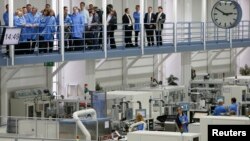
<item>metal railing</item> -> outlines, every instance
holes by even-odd
[[[147,28],[147,23],[143,24],[145,33],[138,32],[138,36],[135,31],[134,24],[130,26],[134,28],[124,30],[126,25],[118,23],[117,25],[108,26],[107,35],[107,51],[114,50],[112,49],[124,50],[132,47],[144,49],[148,47],[173,47],[175,43],[176,38],[177,48],[183,44],[203,44],[204,42],[209,43],[214,43],[225,42],[230,43],[230,40],[235,41],[239,41],[250,40],[250,21],[242,21],[238,26],[230,30],[226,29],[221,29],[215,26],[212,22],[208,22],[205,24],[202,22],[180,22],[176,23],[177,30],[174,31],[175,24],[171,22],[164,23],[161,30],[162,43],[157,42],[159,35],[155,28]],[[82,31],[75,31],[74,26],[80,26],[76,25],[67,26],[63,27],[64,33],[64,38],[63,40],[65,53],[75,51],[86,53],[89,51],[105,51],[103,39],[104,41],[103,25],[95,25],[89,26],[79,25],[86,29]],[[60,37],[61,33],[61,27],[59,26],[54,27],[55,31],[56,32],[50,33],[39,32],[39,27],[36,31],[32,33],[26,32],[22,32],[21,37],[19,44],[15,46],[16,55],[29,54],[36,54],[36,55],[52,53],[61,53],[61,46],[60,42],[62,42]],[[0,45],[2,48],[2,53],[8,54],[8,46]],[[0,31],[4,31],[5,26],[1,26]],[[144,44],[142,45],[140,41],[144,38]],[[206,29],[206,33],[204,35],[204,29]],[[0,32],[2,37],[3,32]],[[155,25],[153,22],[151,25]],[[29,39],[28,37],[34,37]],[[7,51],[4,51],[6,47]]]

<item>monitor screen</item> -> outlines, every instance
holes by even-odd
[[[189,111],[189,105],[191,104],[187,103],[180,103],[179,105],[182,109],[184,111]]]
[[[137,109],[136,111],[136,115],[141,114],[145,119],[146,117],[146,109]]]

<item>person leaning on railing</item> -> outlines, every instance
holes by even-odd
[[[90,49],[98,49],[101,47],[97,44],[99,44],[99,40],[98,37],[100,29],[100,25],[99,25],[100,23],[98,14],[97,14],[95,9],[92,9],[90,12],[89,17],[88,30],[91,32],[89,32],[91,40],[90,45]]]
[[[15,46],[15,54],[25,54],[27,51],[27,46],[29,46],[27,42],[27,26],[28,26],[26,22],[25,17],[24,17],[22,9],[17,9],[15,13],[14,20],[14,26],[21,28],[22,28],[21,33],[20,39],[19,40],[19,44]]]
[[[68,7],[66,6],[64,6],[64,29],[63,27],[64,31],[64,39],[65,51],[69,51],[72,49],[70,48],[72,45],[72,41],[70,40],[71,38],[71,31],[72,33],[71,29],[72,21],[70,15],[68,13]],[[59,14],[57,17],[57,25],[60,25]],[[59,41],[60,39],[60,33],[59,31],[58,36],[57,34]]]
[[[147,38],[148,46],[152,46],[150,45],[154,46],[154,36],[155,24],[153,23],[157,22],[155,20],[155,15],[152,11],[152,7],[148,7],[148,13],[146,13],[144,19],[146,34]]]
[[[75,51],[83,50],[83,35],[85,30],[84,26],[85,28],[85,19],[83,15],[81,14],[79,14],[79,10],[78,7],[74,7],[73,9],[73,13],[71,17],[72,23],[72,32],[73,46],[75,47],[71,48]]]
[[[40,15],[37,11],[39,10],[35,7],[32,7],[31,12],[32,13],[28,13],[26,17],[26,21],[29,26],[27,30],[28,30],[28,40],[30,43],[30,52],[31,54],[35,52],[34,51],[36,45],[36,41],[38,37],[38,30],[40,19]]]
[[[157,46],[161,46],[163,45],[162,40],[162,30],[163,30],[166,17],[167,16],[163,13],[163,9],[160,5],[158,8],[158,13],[156,13],[156,19],[155,17],[156,21],[156,32]]]
[[[134,19],[135,23],[134,25],[135,37],[135,46],[138,47],[138,37],[140,30],[140,6],[138,5],[136,5],[136,10],[133,14]]]
[[[115,10],[111,10],[111,12],[110,10],[107,16],[107,36],[110,44],[110,48],[112,49],[116,49],[116,44],[114,36],[114,32],[117,28],[117,19],[116,12]]]
[[[53,46],[54,36],[55,35],[57,26],[56,21],[54,10],[50,9],[45,9],[44,12],[45,18],[43,22],[44,25],[42,26],[46,25],[45,26],[42,31],[41,37],[40,39],[44,41],[41,42],[41,46],[39,46],[39,52],[44,52],[42,53],[50,52],[50,54],[53,50]]]

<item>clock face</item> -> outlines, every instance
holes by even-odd
[[[238,25],[241,20],[242,16],[242,10],[240,6],[237,2],[228,0],[222,0],[218,2],[214,5],[214,6],[211,13],[212,19],[215,25],[221,28],[227,29],[232,28]]]

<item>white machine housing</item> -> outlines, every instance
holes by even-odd
[[[112,92],[107,92],[107,110],[107,114],[110,115],[111,115],[111,112],[112,104],[114,104],[113,100],[117,99],[119,100],[130,101],[129,106],[131,108],[133,108],[133,115],[135,118],[136,114],[136,109],[139,109],[139,105],[138,105],[137,101],[140,101],[142,105],[142,109],[146,109],[146,113],[148,118],[149,112],[149,100],[152,95],[155,95],[151,92],[141,91],[110,91]],[[118,102],[117,104],[119,104]]]
[[[237,76],[237,79],[234,78],[236,77],[229,77],[225,78],[225,80],[224,81],[229,84],[234,85],[234,84],[241,85],[245,86],[246,84],[250,84],[250,76]]]
[[[202,117],[200,120],[200,133],[202,133],[201,136],[201,140],[204,141],[208,141],[208,125],[250,125],[250,121],[249,118],[245,117],[241,117],[227,116],[205,116],[207,117]]]
[[[246,86],[230,85],[224,85],[222,89],[222,94],[224,97],[224,104],[227,106],[231,104],[231,98],[235,97],[238,100],[236,101],[242,103],[243,99],[242,101],[242,96],[243,94],[247,94],[248,92],[248,88]]]
[[[169,132],[151,131],[135,131],[137,132],[132,132],[128,133],[128,140],[126,141],[200,141],[200,134],[198,133],[185,133],[173,132]]]

